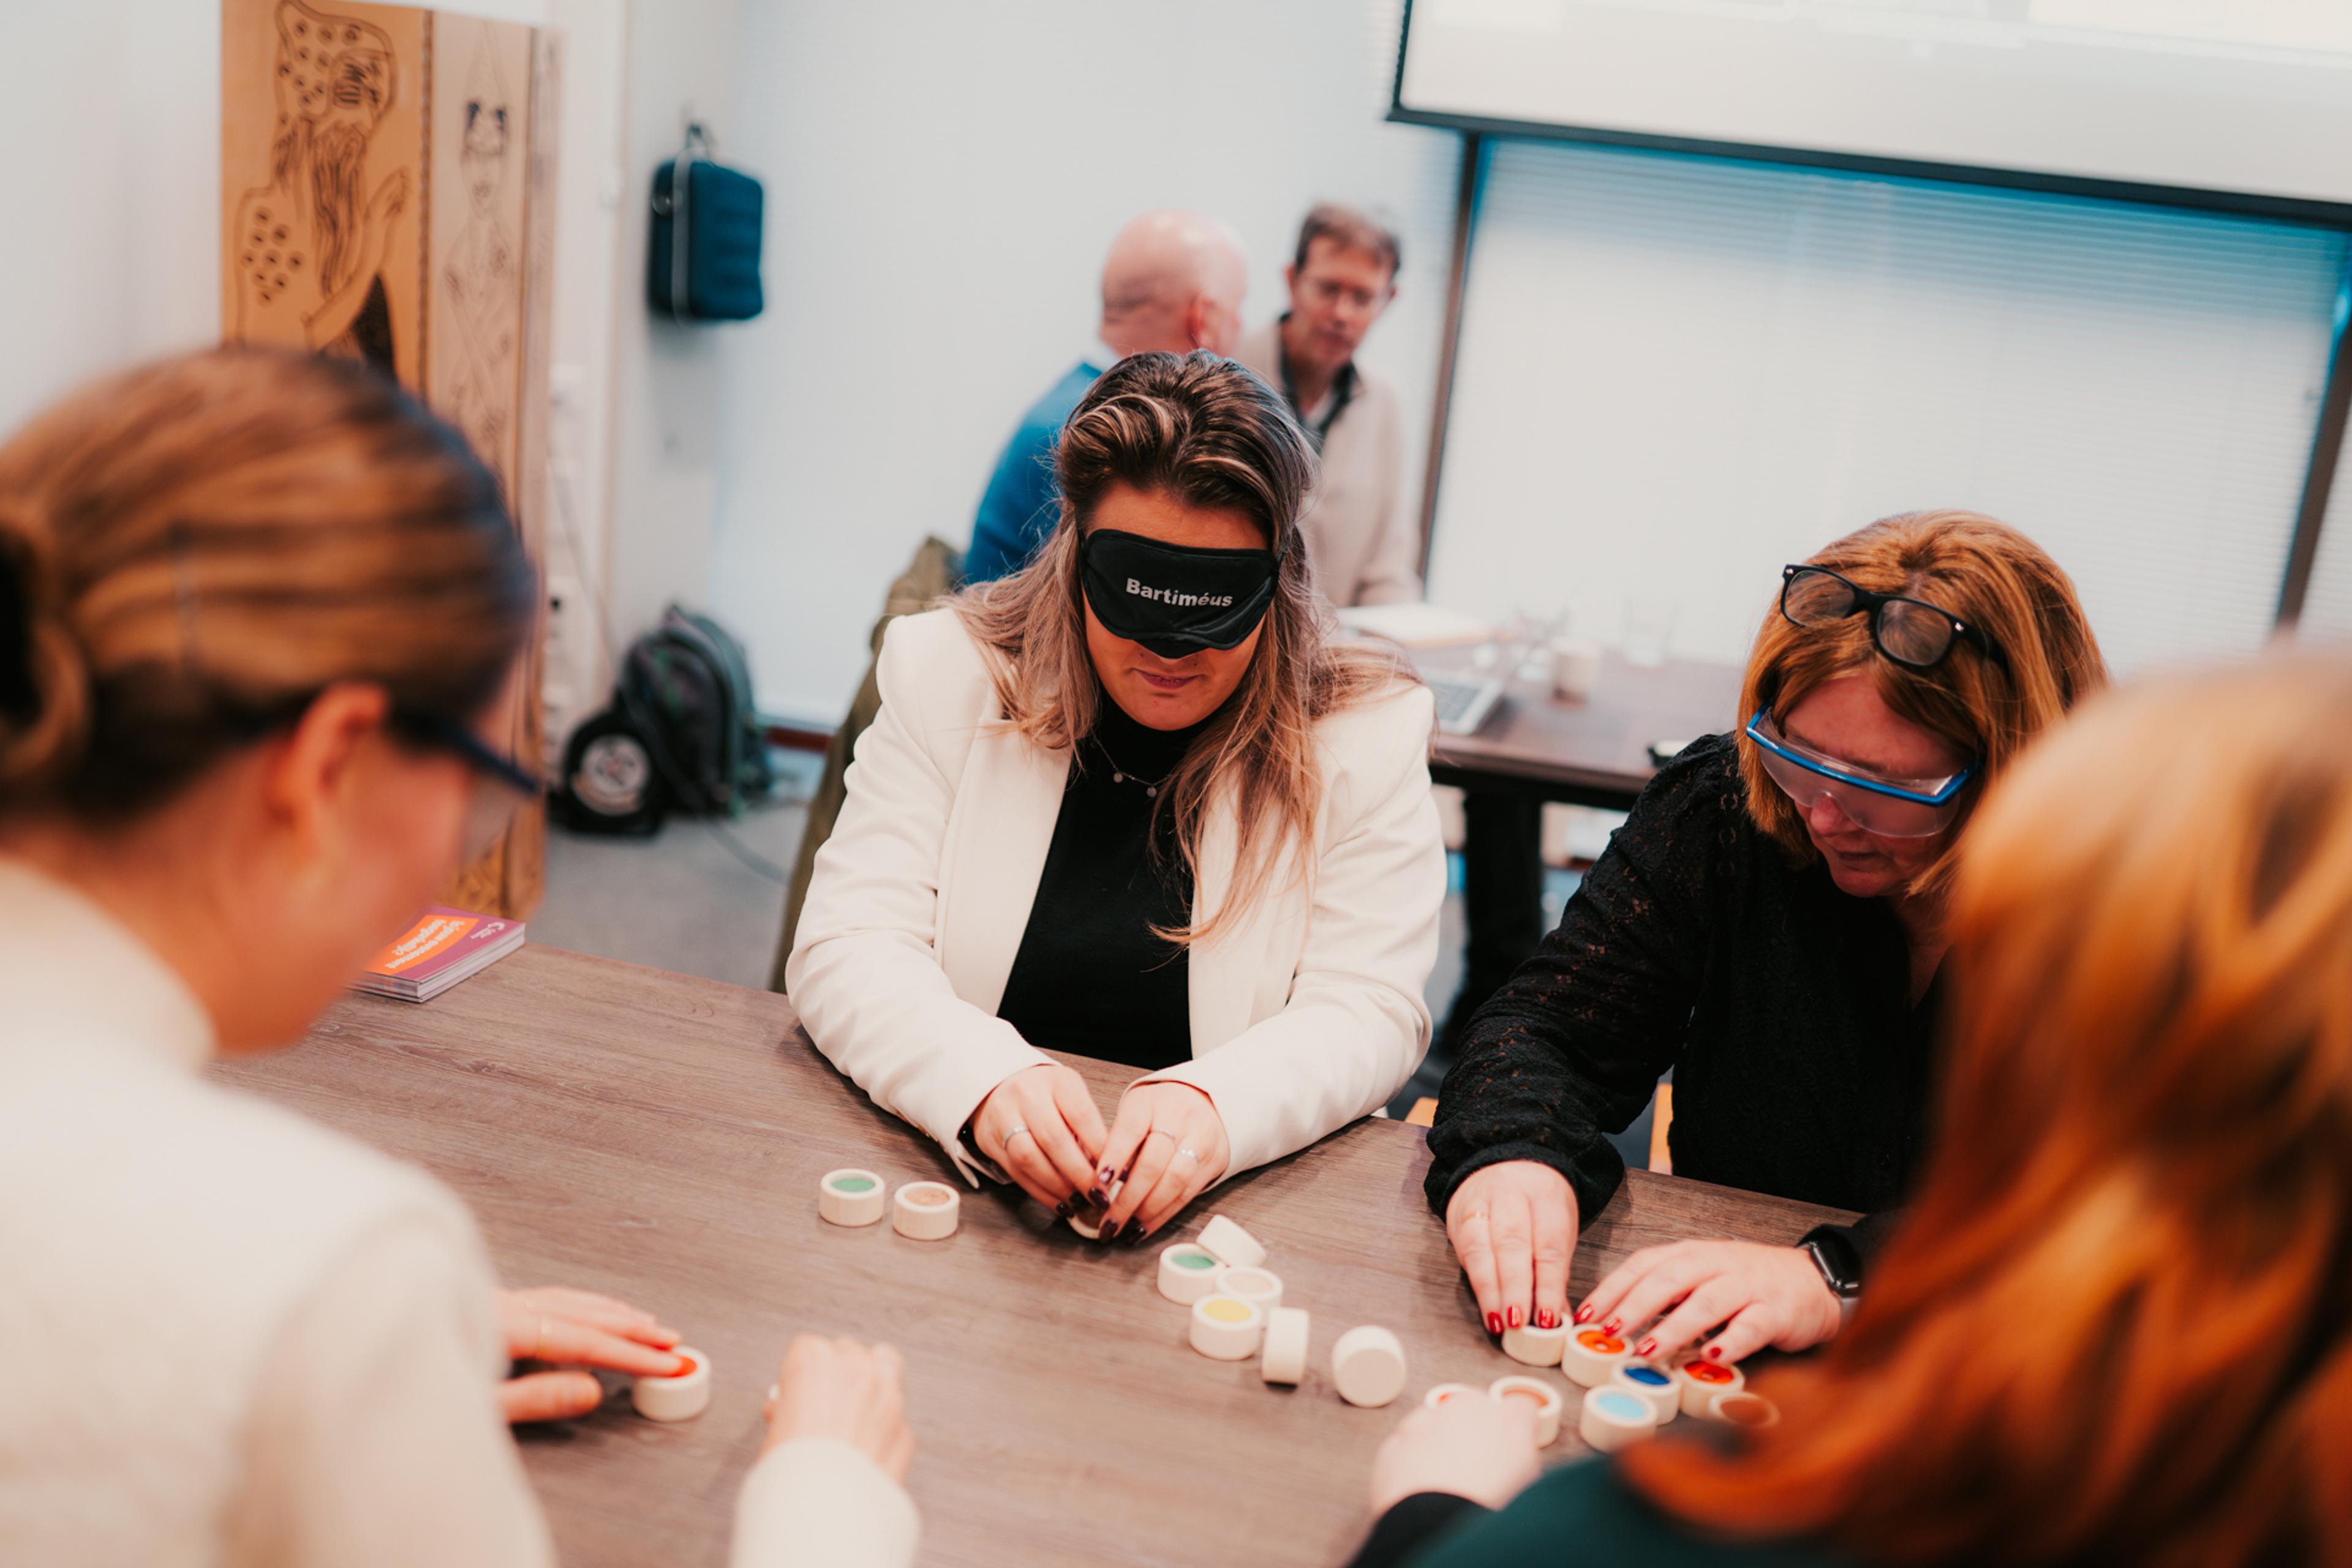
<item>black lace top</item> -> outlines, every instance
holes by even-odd
[[[1602,1131],[1622,1130],[1638,1114],[1669,1066],[1675,1071],[1670,1143],[1675,1174],[1867,1213],[1899,1205],[1923,1152],[1940,979],[1912,1006],[1906,935],[1888,906],[1841,893],[1820,863],[1800,868],[1749,820],[1729,736],[1698,741],[1654,777],[1538,951],[1475,1016],[1441,1091],[1425,1193],[1441,1215],[1457,1184],[1475,1170],[1506,1160],[1540,1160],[1566,1175],[1588,1222],[1622,1184],[1623,1163]],[[1867,1248],[1881,1227],[1864,1226],[1856,1237]]]

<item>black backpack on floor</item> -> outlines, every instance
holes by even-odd
[[[564,825],[589,831],[646,833],[656,831],[667,811],[735,816],[774,785],[762,727],[754,710],[748,664],[741,645],[713,620],[672,605],[656,628],[633,643],[622,664],[611,706],[580,726],[567,744],[558,809]]]

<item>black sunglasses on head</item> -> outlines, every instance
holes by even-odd
[[[2007,670],[2006,654],[1989,636],[1943,607],[1915,597],[1880,594],[1864,588],[1830,569],[1791,563],[1783,567],[1783,585],[1780,601],[1781,615],[1791,624],[1809,630],[1824,627],[1858,614],[1867,615],[1873,643],[1885,658],[1911,668],[1927,669],[1940,664],[1956,642],[1966,641]]]

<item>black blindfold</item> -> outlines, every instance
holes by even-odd
[[[1262,622],[1274,596],[1281,554],[1273,551],[1194,548],[1163,543],[1122,531],[1097,528],[1081,539],[1082,584],[1087,602],[1105,628],[1166,658],[1178,659],[1204,648],[1227,650],[1242,643]]]

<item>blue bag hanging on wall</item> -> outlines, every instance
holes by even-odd
[[[677,157],[658,166],[653,183],[647,284],[650,307],[681,322],[744,320],[759,316],[764,304],[760,268],[763,213],[763,190],[756,179],[711,161],[712,142],[699,123],[688,125],[685,147]]]

